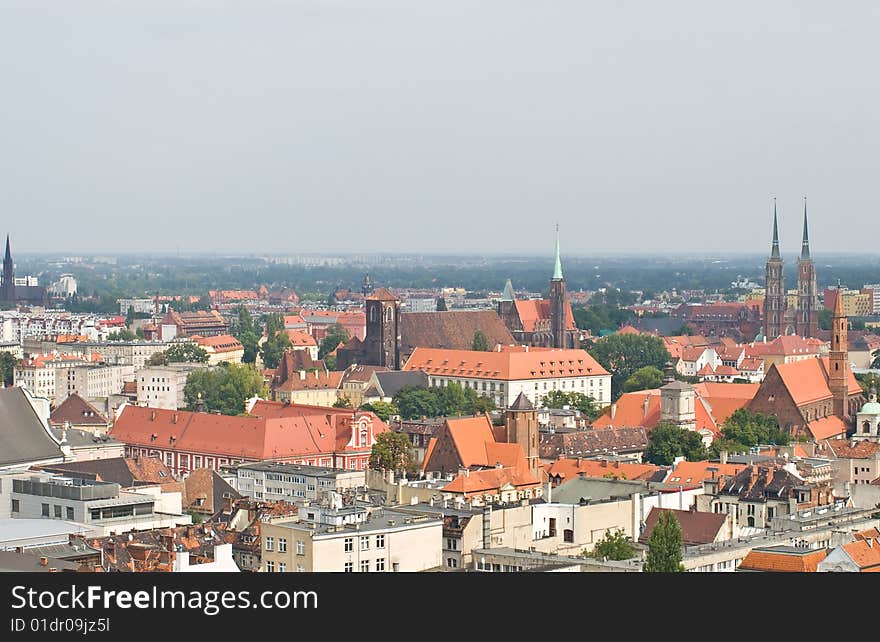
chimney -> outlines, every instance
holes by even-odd
[[[646,395],[644,400],[643,407],[643,417],[647,417],[649,408],[650,395]]]
[[[728,461],[728,453],[726,450],[722,450],[719,454],[720,463],[723,465],[726,465]]]
[[[617,403],[613,402],[611,406],[610,418],[613,420],[615,416]]]

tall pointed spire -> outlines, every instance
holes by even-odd
[[[559,226],[557,222],[556,227],[556,244],[555,263],[553,276],[553,280],[562,280],[563,278],[560,253],[559,234]]]
[[[809,241],[808,236],[807,204],[806,196],[804,196],[804,212],[803,235],[802,244],[801,259],[809,259],[810,257]]]
[[[502,294],[501,301],[513,301],[515,297],[514,292],[512,285],[511,279],[508,278],[507,280]]]
[[[776,199],[774,196],[774,209],[773,232],[773,238],[772,245],[771,258],[780,258],[779,243],[778,236],[777,213]]]

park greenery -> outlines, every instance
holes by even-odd
[[[193,411],[202,406],[205,412],[218,412],[225,415],[240,415],[245,413],[245,401],[255,396],[266,397],[268,392],[265,382],[259,372],[252,365],[223,363],[215,368],[201,368],[193,371],[188,375],[184,390],[186,409]]]
[[[415,419],[423,417],[456,416],[473,415],[491,411],[495,409],[495,404],[491,398],[477,395],[476,391],[471,388],[464,388],[457,383],[451,383],[446,386],[426,388],[414,387],[404,387],[394,396],[393,401],[403,419]]]
[[[611,375],[612,400],[616,400],[624,391],[624,384],[641,369],[650,366],[661,371],[670,359],[670,355],[660,338],[652,335],[624,334],[612,334],[596,339],[587,350]]]

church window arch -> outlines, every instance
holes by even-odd
[[[389,306],[386,310],[385,316],[387,322],[391,322],[393,319],[393,308]]]
[[[369,320],[374,323],[377,319],[376,310],[376,306],[371,306],[370,309],[370,318]]]

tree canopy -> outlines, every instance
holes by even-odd
[[[209,360],[209,355],[205,349],[191,342],[175,343],[168,347],[165,351],[153,354],[145,363],[150,366],[165,365],[172,363],[207,363]]]
[[[762,444],[788,445],[791,440],[790,435],[779,428],[778,417],[751,412],[743,408],[739,408],[723,423],[721,430],[721,438],[712,443],[712,450],[717,453],[722,450],[733,451],[747,451],[750,447]]]
[[[451,383],[446,386],[426,388],[410,387],[404,387],[395,395],[393,402],[397,407],[402,418],[407,419],[415,419],[423,416],[427,417],[473,415],[491,411],[495,409],[494,401],[490,398],[478,395],[473,388],[463,388],[457,383]]]
[[[376,401],[371,403],[364,404],[359,408],[362,410],[370,411],[377,415],[382,421],[387,422],[392,415],[399,415],[399,410],[393,402]]]
[[[244,354],[241,360],[245,363],[255,363],[257,355],[259,351],[259,342],[260,332],[250,312],[243,306],[239,306],[238,313],[238,321],[234,335],[244,347]]]
[[[698,432],[686,429],[669,422],[660,422],[652,428],[649,434],[649,443],[644,455],[646,461],[656,465],[671,465],[676,457],[684,456],[687,461],[702,461],[707,459],[709,455]]]
[[[409,470],[414,465],[414,453],[409,438],[405,433],[388,431],[378,435],[372,449],[369,465],[373,469],[396,470]]]
[[[477,351],[490,351],[490,348],[487,336],[485,334],[481,329],[477,329],[474,333],[472,344],[472,350]]]
[[[612,532],[609,528],[605,533],[596,543],[593,550],[584,554],[585,556],[600,559],[605,559],[618,561],[630,559],[636,556],[636,550],[631,540],[622,529],[618,529]]]
[[[669,510],[662,510],[648,541],[648,549],[645,563],[643,567],[643,572],[683,572],[684,568],[682,564],[682,539],[681,526],[675,514]]]
[[[588,352],[612,375],[612,399],[617,399],[623,391],[623,384],[640,369],[649,366],[662,370],[670,359],[670,355],[660,338],[650,335],[622,334],[612,334],[598,339],[588,348]]]
[[[601,412],[593,398],[578,392],[570,392],[559,390],[552,390],[542,396],[542,402],[546,407],[558,409],[567,405],[571,408],[575,408],[579,410],[591,421],[598,417]]]
[[[246,400],[256,395],[265,397],[268,391],[261,375],[253,366],[246,364],[224,364],[219,367],[198,369],[189,374],[184,389],[184,397],[188,410],[195,410],[201,393],[201,400],[207,412],[219,412],[225,415],[236,415],[243,414]]]
[[[109,334],[107,337],[108,341],[116,342],[129,341],[133,341],[137,339],[137,334],[133,331],[125,328]]]
[[[321,342],[318,354],[319,359],[324,359],[330,353],[337,349],[340,343],[346,343],[350,338],[350,333],[341,325],[337,323],[329,328],[327,333]]]
[[[654,366],[650,365],[639,369],[623,383],[623,392],[631,392],[659,388],[663,381],[663,371]]]
[[[14,370],[20,362],[13,354],[4,351],[5,352],[0,352],[0,379],[6,387],[12,386],[14,382]]]
[[[265,321],[267,337],[259,351],[266,369],[273,369],[277,368],[281,360],[284,351],[292,345],[289,337],[285,329],[284,319],[282,313],[272,313],[267,315]]]

